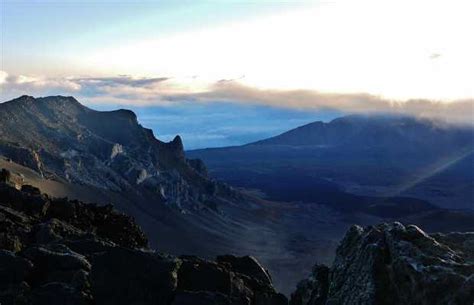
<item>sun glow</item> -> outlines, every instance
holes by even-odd
[[[386,2],[349,1],[315,5],[311,8],[245,22],[229,24],[220,27],[181,33],[158,39],[149,39],[125,46],[113,46],[94,51],[84,57],[84,64],[119,74],[125,72],[140,75],[163,75],[191,80],[187,85],[203,91],[207,84],[222,79],[238,79],[241,83],[262,88],[295,89],[308,89],[329,92],[365,92],[397,99],[426,98],[441,100],[468,98],[474,96],[474,88],[471,81],[474,68],[474,41],[468,37],[470,29],[474,28],[474,22],[470,15],[474,8],[469,2]]]

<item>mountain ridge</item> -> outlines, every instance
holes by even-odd
[[[424,128],[423,133],[435,132],[439,136],[443,136],[443,132],[447,130],[451,131],[472,133],[473,127],[466,125],[457,125],[433,119],[424,119],[411,116],[401,115],[387,115],[378,114],[376,115],[350,115],[336,118],[326,123],[322,121],[317,121],[306,124],[269,138],[247,144],[248,145],[335,145],[344,145],[346,141],[362,140],[358,133],[363,133],[363,136],[371,136],[375,138],[362,144],[377,144],[381,146],[387,142],[379,143],[382,136],[386,137],[391,136],[397,138],[408,137],[404,133],[418,129]],[[378,133],[369,134],[366,129],[373,129]],[[384,132],[389,134],[384,136]],[[343,138],[340,134],[345,134]],[[415,140],[421,140],[411,137]]]
[[[24,96],[0,105],[0,153],[20,164],[28,165],[47,177],[60,177],[72,182],[117,191],[126,191],[140,186],[150,190],[154,189],[158,197],[169,198],[179,205],[188,198],[181,198],[174,189],[185,183],[182,187],[188,189],[187,195],[192,196],[192,188],[198,188],[202,194],[209,193],[210,189],[220,189],[214,182],[204,176],[205,170],[197,171],[191,166],[197,162],[186,160],[181,139],[178,134],[172,141],[167,143],[155,138],[152,130],[144,128],[139,124],[136,116],[132,111],[122,109],[104,112],[93,110],[82,105],[73,97],[56,96],[36,99],[30,96]],[[23,126],[19,130],[16,126]]]
[[[283,194],[273,185],[281,181],[289,185],[295,180],[295,200],[310,200],[329,190],[341,190],[358,195],[383,197],[400,196],[413,197],[429,201],[445,208],[471,208],[474,201],[473,185],[474,127],[446,124],[436,121],[405,116],[366,116],[354,115],[335,119],[328,123],[318,121],[301,126],[270,138],[240,146],[187,151],[188,156],[202,159],[207,165],[211,176],[236,186],[261,190],[270,200],[289,200],[288,192],[291,188],[286,188],[287,194]],[[448,185],[453,180],[458,182],[454,185]],[[304,193],[310,194],[305,198],[301,198]],[[452,192],[452,187],[456,187],[456,192]],[[303,184],[308,186],[302,189]]]

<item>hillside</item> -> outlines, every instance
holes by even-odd
[[[413,197],[425,200],[444,208],[472,208],[474,203],[474,166],[472,162],[474,149],[474,131],[472,127],[443,124],[439,122],[408,117],[392,116],[349,116],[336,119],[328,123],[318,122],[305,125],[271,138],[241,146],[187,151],[188,156],[202,159],[207,165],[212,176],[236,186],[257,189],[273,200],[289,200],[313,202],[318,198],[333,194],[336,202],[341,192],[364,196],[390,197],[395,196]],[[281,184],[286,184],[285,192],[281,192]]]

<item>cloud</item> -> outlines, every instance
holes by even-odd
[[[139,78],[137,79],[127,75],[123,75],[116,77],[100,77],[78,78],[72,79],[78,83],[89,84],[93,84],[97,86],[112,86],[116,87],[120,86],[141,87],[152,87],[156,84],[170,79],[166,77],[154,78]]]
[[[156,95],[164,92],[166,85],[161,84],[170,79],[165,77],[155,78],[134,78],[124,75],[116,77],[92,77],[72,78],[71,80],[76,83],[81,87],[79,94],[84,97],[95,98],[105,97],[112,98],[112,100],[117,100],[120,104],[124,103],[123,99],[127,105],[127,100],[137,100],[148,99],[150,96],[155,97]]]
[[[6,83],[8,75],[9,74],[4,71],[0,71],[0,85],[4,83]]]
[[[165,82],[170,79],[165,77],[153,78],[134,78],[130,76],[124,75],[113,77],[77,77],[49,78],[40,76],[10,75],[4,71],[0,71],[0,75],[1,97],[3,101],[25,94],[37,96],[52,95],[73,95],[81,99],[85,99],[90,103],[101,103],[130,104],[139,103],[148,104],[150,99],[156,102],[160,102],[158,97],[166,95],[168,91],[178,92]]]
[[[4,71],[0,71],[0,85],[2,102],[23,94],[38,95],[58,94],[58,92],[73,93],[78,92],[81,88],[80,84],[67,78],[57,79],[53,79],[44,77],[20,75],[10,75]]]
[[[413,99],[404,101],[387,99],[382,97],[364,93],[341,94],[339,93],[324,93],[312,90],[273,90],[269,89],[265,90],[243,85],[237,82],[216,83],[208,92],[195,95],[198,100],[205,100],[210,101],[221,100],[239,102],[263,104],[271,106],[301,109],[329,109],[336,110],[348,113],[364,113],[368,114],[377,113],[386,113],[412,115],[427,118],[439,119],[454,123],[474,124],[474,99],[469,99],[449,101],[436,101],[424,99]]]
[[[185,102],[205,103],[216,102],[228,102],[246,104],[263,105],[293,109],[326,110],[334,110],[346,113],[387,113],[411,115],[427,118],[440,119],[453,123],[474,124],[474,98],[448,101],[436,101],[424,99],[394,100],[366,93],[329,93],[312,90],[286,90],[262,89],[243,84],[238,80],[223,80],[212,83],[201,83],[193,77],[185,81],[167,77],[147,78],[136,78],[125,75],[114,77],[85,77],[51,78],[28,76],[14,76],[0,70],[0,83],[3,101],[25,94],[40,96],[62,94],[75,96],[83,102],[89,104],[114,104],[140,106],[167,105]]]

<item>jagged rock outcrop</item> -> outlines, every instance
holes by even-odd
[[[169,144],[156,139],[151,130],[142,127],[138,122],[136,115],[131,111],[123,109],[105,112],[92,110],[82,105],[73,97],[55,96],[40,98],[23,96],[11,101],[0,104],[0,154],[43,175],[48,178],[63,179],[75,184],[79,184],[126,194],[139,194],[148,196],[147,201],[159,202],[184,210],[200,209],[218,196],[228,196],[226,192],[220,194],[221,187],[214,181],[207,177],[207,170],[202,162],[186,160],[182,140],[178,135]]]
[[[176,257],[156,252],[148,248],[147,238],[131,217],[117,212],[109,205],[105,206],[92,205],[65,199],[55,199],[43,194],[36,188],[26,185],[18,189],[8,183],[11,176],[7,171],[2,171],[0,185],[0,304],[5,305],[15,304],[42,305],[125,305],[134,304],[197,305],[202,304],[231,305],[288,305],[286,297],[276,292],[267,271],[252,257],[221,256],[214,262],[191,256]]]
[[[338,247],[335,260],[331,268],[317,265],[314,269],[310,278],[301,282],[291,297],[290,305],[353,305],[357,304],[376,305],[466,305],[474,303],[474,233],[434,234],[430,236],[414,225],[405,226],[399,223],[393,223],[368,227],[352,226]]]

